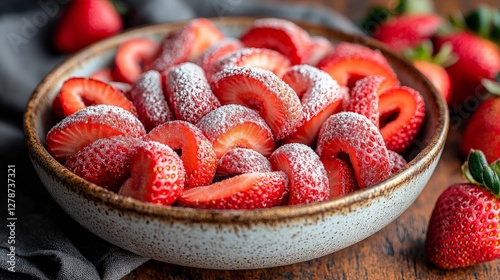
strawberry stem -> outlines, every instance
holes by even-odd
[[[500,172],[500,159],[489,165],[482,151],[478,150],[471,150],[469,154],[468,159],[462,166],[462,170],[464,177],[474,184],[482,186],[491,191],[495,195],[500,197],[500,180],[499,176]]]

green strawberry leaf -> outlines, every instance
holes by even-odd
[[[471,150],[468,157],[468,164],[469,170],[473,178],[478,182],[482,183],[483,181],[483,169],[488,166],[487,160],[482,152],[482,151],[475,150]]]
[[[384,7],[375,7],[371,8],[368,14],[361,24],[361,27],[365,34],[370,35],[371,35],[375,32],[378,27],[386,21],[392,16],[393,16],[393,12],[390,10]]]
[[[468,156],[468,160],[462,165],[462,172],[464,177],[472,183],[477,185],[482,186],[489,190],[494,194],[500,198],[500,177],[499,179],[500,171],[500,159],[489,165],[482,151],[478,150],[471,150]]]
[[[488,166],[484,168],[483,172],[484,184],[496,195],[500,195],[500,180],[497,174]]]
[[[413,13],[411,14],[424,13],[434,13],[435,11],[433,1],[425,0],[400,0],[398,4],[395,9],[398,14],[408,14]]]
[[[473,31],[481,37],[485,38],[489,38],[490,33],[492,24],[492,16],[491,11],[490,13],[491,8],[481,4],[478,8],[472,11],[468,14],[464,18],[466,25],[469,29]]]
[[[500,159],[498,159],[495,161],[491,164],[490,163],[490,168],[498,175],[500,176]]]
[[[481,80],[481,84],[485,87],[488,92],[494,95],[500,96],[500,72],[497,77],[497,81],[494,81],[489,79],[485,79]]]

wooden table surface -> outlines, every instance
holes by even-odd
[[[149,261],[122,279],[125,280],[170,279],[215,279],[219,280],[236,279],[455,279],[500,279],[500,260],[467,268],[450,271],[445,271],[438,269],[427,263],[424,251],[424,244],[428,221],[436,200],[439,195],[448,185],[463,181],[460,171],[462,161],[457,152],[460,139],[460,129],[456,123],[451,123],[447,143],[439,164],[428,184],[413,205],[397,219],[379,232],[364,240],[339,252],[317,259],[293,265],[274,268],[238,271],[224,271],[190,268],[153,261]],[[331,7],[342,13],[357,22],[364,16],[368,7],[375,4],[388,5],[395,1],[372,1],[368,0],[340,1],[315,0],[310,2]],[[439,13],[446,14],[457,9],[467,11],[480,2],[500,7],[500,0],[490,1],[436,1],[436,8]],[[291,2],[305,2],[303,1],[287,1]]]

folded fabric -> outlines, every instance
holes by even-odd
[[[123,250],[101,239],[82,227],[65,213],[48,194],[36,175],[26,151],[22,129],[22,117],[26,103],[35,87],[48,72],[65,57],[50,49],[50,38],[54,23],[63,7],[60,3],[70,2],[60,0],[18,1],[1,1],[0,6],[0,37],[5,39],[0,40],[0,133],[0,148],[2,167],[6,170],[8,165],[15,165],[15,226],[0,226],[0,279],[120,279],[149,259]],[[306,5],[284,5],[280,3],[268,3],[238,0],[215,0],[211,1],[195,0],[150,0],[146,1],[127,0],[131,8],[125,18],[126,27],[155,23],[183,20],[198,17],[212,17],[244,15],[272,16],[314,22],[351,32],[359,33],[359,29],[347,19],[332,10]],[[4,195],[0,219],[8,224],[7,199]],[[11,264],[15,264],[15,274],[8,270],[13,270]]]

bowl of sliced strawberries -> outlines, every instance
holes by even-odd
[[[186,266],[215,269],[249,269],[280,266],[306,261],[332,253],[365,239],[393,221],[411,205],[425,186],[434,170],[443,149],[448,128],[448,114],[445,102],[431,85],[410,63],[371,39],[348,34],[322,26],[273,18],[238,18],[204,19],[142,27],[130,30],[95,44],[73,55],[56,67],[39,85],[28,102],[24,119],[26,142],[35,169],[50,194],[72,218],[98,236],[126,250],[161,261]]]

